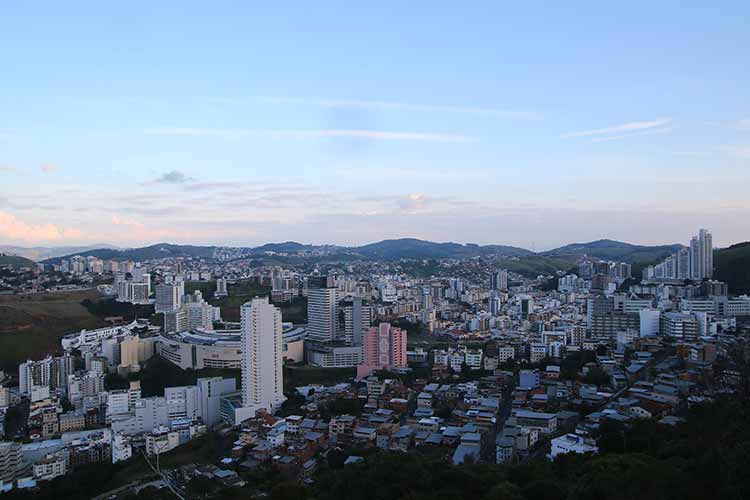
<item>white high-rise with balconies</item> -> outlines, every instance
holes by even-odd
[[[710,232],[705,229],[700,229],[698,235],[691,239],[689,252],[690,262],[690,278],[694,280],[700,280],[704,278],[711,278],[713,275],[713,257],[712,236]]]
[[[257,297],[241,306],[242,356],[242,408],[236,409],[235,422],[239,423],[254,416],[258,410],[263,409],[273,413],[285,400],[283,389],[282,322],[282,316],[280,310],[268,301],[267,297]]]

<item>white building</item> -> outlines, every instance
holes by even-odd
[[[132,448],[130,439],[128,437],[121,434],[113,434],[111,450],[112,452],[112,463],[116,463],[120,461],[127,460],[132,457]]]
[[[65,454],[61,450],[47,455],[44,459],[33,464],[33,471],[34,479],[41,481],[51,480],[57,477],[65,475],[67,471],[67,466]]]
[[[660,320],[661,312],[656,309],[642,309],[639,311],[640,323],[640,336],[645,337],[658,336],[660,329]]]
[[[214,307],[204,300],[201,292],[197,290],[191,295],[186,295],[182,309],[186,311],[187,319],[186,329],[190,330],[195,329],[213,330],[214,312]]]
[[[267,297],[255,299],[241,306],[242,350],[242,408],[238,409],[235,418],[235,422],[241,422],[254,416],[257,410],[264,409],[274,412],[286,399],[283,394],[282,320],[281,311],[270,303]]]
[[[551,440],[551,451],[548,457],[552,459],[561,454],[572,453],[597,453],[598,449],[596,445],[587,441],[583,436],[576,434],[569,433]]]
[[[217,286],[214,295],[217,298],[224,297],[228,296],[227,286],[227,282],[224,278],[219,278],[215,281]]]

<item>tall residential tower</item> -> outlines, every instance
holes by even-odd
[[[242,408],[236,409],[235,422],[239,423],[254,416],[258,410],[264,409],[270,412],[276,411],[286,399],[283,394],[282,318],[280,310],[269,302],[267,297],[257,297],[241,306],[242,356]]]

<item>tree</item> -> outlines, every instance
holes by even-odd
[[[590,368],[584,377],[582,381],[588,384],[593,384],[599,386],[605,386],[610,384],[611,379],[610,375],[601,368],[599,366]]]

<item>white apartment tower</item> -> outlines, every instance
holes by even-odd
[[[705,229],[700,229],[698,235],[691,239],[689,252],[690,262],[690,278],[694,280],[700,280],[704,278],[711,278],[713,275],[713,257],[712,236],[710,232]]]
[[[286,399],[283,394],[282,318],[280,310],[269,302],[268,297],[257,297],[241,306],[242,356],[242,408],[238,409],[234,420],[239,423],[254,416],[257,410],[264,409],[274,412]]]
[[[490,290],[508,290],[508,272],[504,270],[501,270],[490,273]]]

